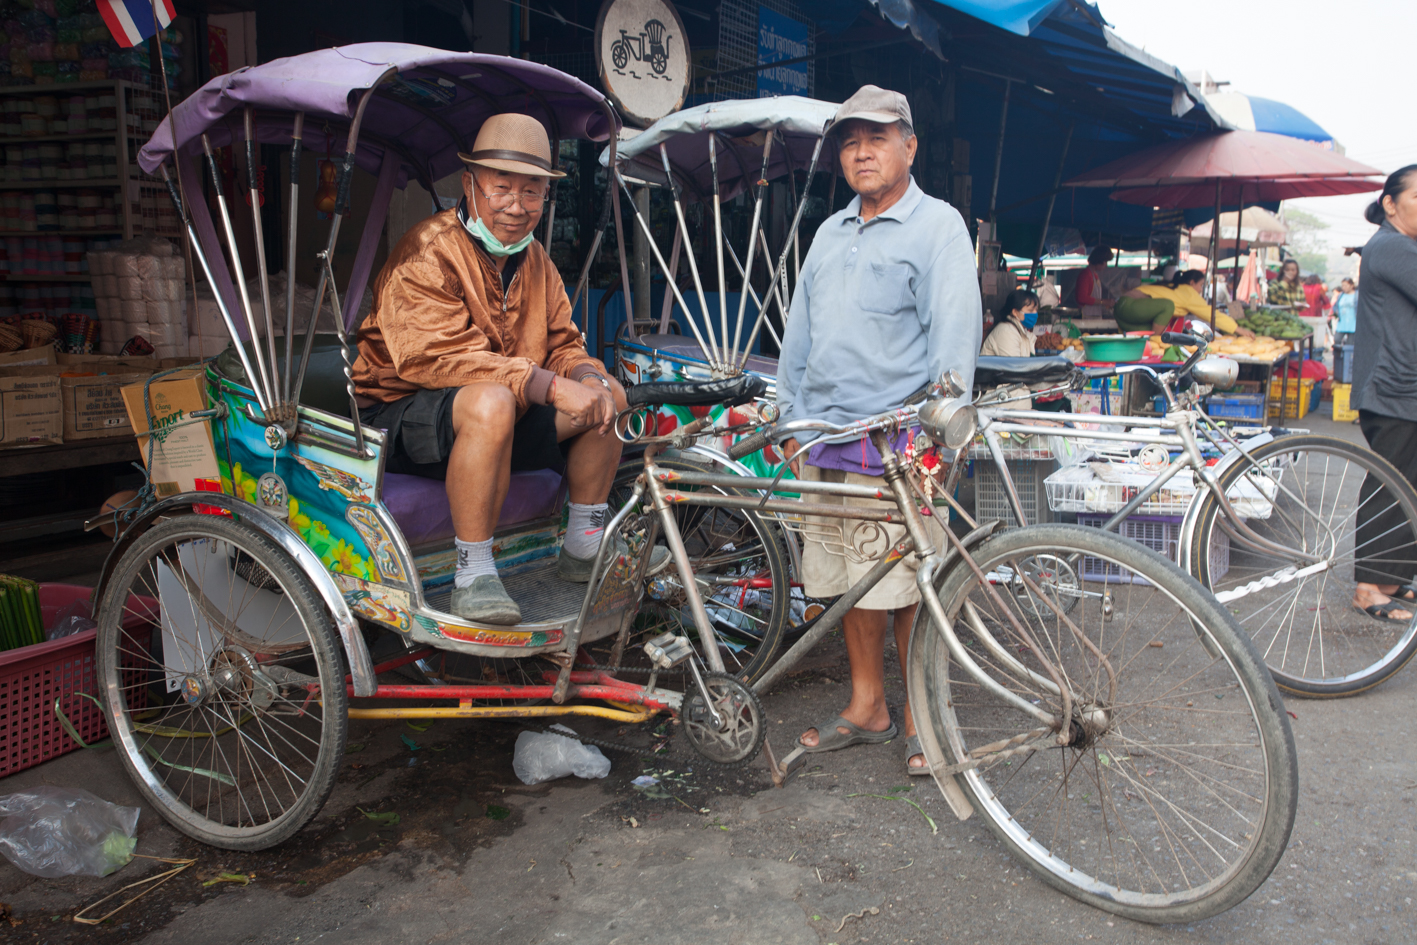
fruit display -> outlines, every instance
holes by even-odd
[[[1291,313],[1272,309],[1260,308],[1251,313],[1237,324],[1257,334],[1280,340],[1297,340],[1306,337],[1312,333],[1312,328],[1304,323],[1300,318]]]
[[[1262,361],[1270,362],[1291,350],[1291,342],[1270,337],[1258,336],[1252,340],[1236,336],[1219,335],[1208,347],[1208,353],[1221,354],[1250,358]]]
[[[1060,350],[1067,346],[1064,336],[1056,332],[1049,331],[1043,334],[1038,337],[1036,343],[1036,350]]]

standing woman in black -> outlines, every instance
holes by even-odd
[[[1395,172],[1387,180],[1381,196],[1366,209],[1366,218],[1380,227],[1363,249],[1354,343],[1354,380],[1350,403],[1359,410],[1360,427],[1371,448],[1394,465],[1411,482],[1417,485],[1417,167],[1414,163]],[[1373,495],[1377,487],[1364,482],[1358,513],[1355,605],[1378,619],[1408,622],[1417,611],[1417,591],[1412,584],[1417,568],[1417,549],[1410,529],[1402,525],[1401,512],[1381,513],[1391,503]]]

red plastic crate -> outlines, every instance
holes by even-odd
[[[54,712],[55,699],[82,739],[89,744],[109,736],[99,707],[76,693],[98,694],[95,648],[95,629],[53,641],[0,652],[0,777],[8,776],[80,747],[66,734]],[[41,584],[39,594],[45,626],[51,625],[60,611],[77,600],[90,599],[93,588],[59,584]],[[137,632],[153,624],[137,614],[123,623],[128,632]],[[159,609],[156,599],[131,597],[135,610],[140,603],[155,619]]]

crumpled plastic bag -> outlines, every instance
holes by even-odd
[[[0,796],[0,852],[19,869],[36,876],[54,878],[75,875],[105,876],[128,864],[137,843],[134,837],[140,809],[135,807],[122,807],[103,800],[85,790],[41,786],[33,790]]]
[[[550,733],[523,731],[518,737],[515,747],[513,764],[514,772],[523,783],[530,785],[571,775],[583,778],[605,778],[610,771],[611,763],[597,747],[584,745],[570,737]],[[570,728],[558,725],[554,728],[575,734]]]

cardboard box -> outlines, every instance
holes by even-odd
[[[121,369],[111,373],[97,373],[88,376],[60,375],[64,419],[63,432],[65,441],[109,437],[134,434],[122,393],[122,387],[142,383],[153,372]]]
[[[56,361],[55,346],[50,344],[41,347],[21,350],[0,354],[0,368],[24,367],[31,366],[54,365]]]
[[[63,415],[59,370],[51,364],[16,367],[0,367],[0,447],[58,444],[62,443]],[[52,347],[48,358],[53,359]]]
[[[169,375],[149,385],[149,401],[157,430],[149,476],[158,498],[197,491],[197,480],[220,478],[209,421],[178,425],[194,411],[207,408],[205,373],[200,367]],[[143,401],[144,383],[138,383],[122,388],[122,395],[130,422],[137,435],[140,452],[146,464],[148,459],[148,423]]]

